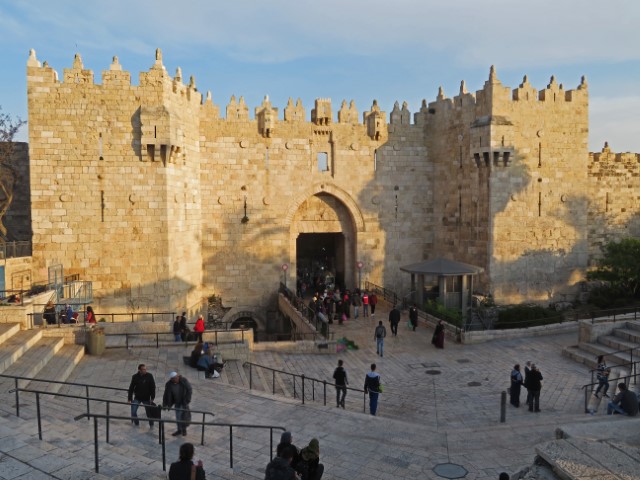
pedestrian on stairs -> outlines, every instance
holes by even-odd
[[[147,372],[146,364],[139,364],[137,373],[132,376],[128,392],[128,401],[131,405],[131,411],[132,423],[136,426],[140,425],[137,415],[138,408],[140,404],[147,406],[151,406],[155,398],[156,390],[156,386],[153,375]],[[152,428],[154,424],[153,420],[149,416],[149,411],[145,408],[149,422],[149,427]]]

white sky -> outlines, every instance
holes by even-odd
[[[590,97],[590,150],[599,151],[606,139],[614,151],[640,151],[640,1],[609,0],[606,4],[586,1],[540,0],[532,3],[509,0],[459,1],[407,0],[327,0],[221,1],[111,0],[103,2],[60,0],[1,0],[0,5],[0,34],[3,40],[0,103],[4,112],[27,119],[25,66],[30,47],[60,73],[71,66],[75,51],[81,54],[86,68],[93,69],[97,80],[116,54],[136,84],[139,73],[153,66],[155,48],[162,48],[165,66],[172,75],[180,65],[185,79],[194,74],[199,91],[211,90],[214,102],[224,109],[231,95],[244,96],[251,112],[267,94],[281,113],[289,97],[301,98],[309,116],[315,98],[331,97],[335,112],[343,99],[355,100],[359,113],[369,108],[374,98],[388,114],[396,101],[406,101],[414,113],[423,99],[434,100],[440,84],[450,97],[457,93],[462,78],[471,92],[481,88],[493,63],[502,83],[515,89],[526,73],[536,89],[544,88],[553,74],[567,89],[577,87],[583,74],[588,78]],[[26,128],[18,135],[26,141]]]

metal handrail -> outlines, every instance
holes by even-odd
[[[242,329],[220,330],[206,330],[202,335],[214,334],[214,339],[213,341],[203,338],[204,341],[217,345],[233,345],[246,343],[244,332],[249,329],[241,328]],[[110,346],[107,348],[130,348],[129,341],[129,337],[146,336],[144,337],[155,336],[155,347],[159,349],[160,345],[159,336],[169,336],[173,339],[175,335],[171,332],[157,332],[111,333],[105,332],[105,337],[125,337],[125,347]],[[236,332],[241,331],[241,338],[236,340],[222,341],[218,341],[218,333],[222,332],[229,333]],[[179,342],[166,342],[172,344],[189,345],[190,341],[187,340]],[[191,343],[196,344],[197,340],[192,340]],[[166,343],[162,345],[167,347]]]
[[[323,405],[326,406],[327,402],[327,386],[332,387],[336,387],[336,384],[311,377],[308,377],[303,374],[297,374],[264,366],[250,362],[245,362],[243,366],[249,366],[249,386],[250,390],[253,389],[253,367],[265,369],[272,372],[272,394],[276,396],[275,385],[275,374],[277,373],[290,376],[293,378],[294,398],[298,398],[298,394],[296,388],[296,378],[300,379],[301,383],[301,392],[300,396],[303,405],[305,401],[306,396],[305,391],[305,385],[306,381],[311,381],[312,401],[315,401],[316,382],[317,383],[323,386]],[[366,394],[364,390],[346,386],[345,388],[348,390],[363,394],[363,411],[366,412]]]
[[[42,432],[40,408],[40,395],[46,395],[77,399],[84,399],[86,398],[77,395],[67,394],[30,389],[19,388],[9,390],[9,393],[20,392],[34,393],[36,396],[36,403],[38,427],[38,435],[40,440],[43,440],[42,436]],[[110,415],[110,404],[130,405],[130,402],[128,402],[117,400],[112,400],[94,397],[87,397],[87,414],[91,414],[89,401],[93,401],[106,402],[106,415]],[[207,415],[216,416],[213,412],[178,408],[168,407],[163,407],[163,409],[168,410],[181,411],[188,410],[192,413],[203,415],[203,423],[205,420]],[[109,424],[107,421],[106,430],[106,442],[109,443]],[[201,436],[201,445],[204,445],[204,428],[203,426]],[[136,418],[131,416],[126,418],[133,422]],[[148,420],[156,422],[157,419]]]
[[[292,306],[301,313],[304,318],[319,332],[327,339],[331,338],[331,334],[329,324],[329,318],[326,322],[321,319],[317,312],[310,308],[301,297],[299,297],[291,290],[282,283],[280,282],[279,293],[282,293]]]
[[[279,430],[286,431],[286,427],[278,426],[228,423],[214,422],[193,422],[192,420],[191,425],[202,425],[203,432],[205,426],[214,426],[228,427],[230,434],[229,441],[230,463],[230,468],[233,468],[233,428],[269,429],[270,439],[270,460],[274,457],[272,456],[273,448],[273,430]],[[95,472],[99,474],[98,432],[98,419],[115,420],[130,420],[130,417],[122,417],[116,416],[84,413],[74,417],[75,422],[83,418],[94,419],[94,430]],[[166,443],[164,426],[166,423],[177,424],[176,420],[155,419],[159,424],[159,442],[162,446],[162,453],[163,471],[166,471],[166,452],[165,447]]]
[[[585,393],[585,400],[584,405],[585,409],[585,413],[589,413],[588,406],[589,388],[599,384],[599,382],[596,382],[588,384],[582,386],[581,389],[583,389]],[[638,376],[637,372],[632,374],[621,377],[618,377],[617,380],[624,380],[625,385],[629,385],[628,379],[633,378],[634,386],[636,383],[636,377]],[[615,386],[613,390],[615,391]]]
[[[4,374],[0,374],[0,378],[9,378],[14,379],[16,394],[16,416],[20,417],[20,409],[19,394],[17,390],[19,390],[19,386],[18,382],[21,380],[42,382],[45,383],[84,387],[85,389],[85,398],[89,398],[89,388],[98,388],[115,391],[128,391],[128,389],[119,387],[113,387],[71,382],[44,379]],[[89,409],[89,402],[87,399],[87,406]]]
[[[602,355],[604,357],[614,355],[618,353],[623,353],[628,351],[630,355],[631,361],[626,363],[620,364],[607,365],[607,368],[624,367],[624,366],[633,365],[632,370],[636,373],[636,366],[640,361],[633,361],[633,350],[640,348],[640,345],[635,347],[631,347],[629,348],[607,353]],[[596,368],[589,370],[591,377],[592,383],[594,379],[594,373],[600,369]]]
[[[115,317],[130,317],[131,323],[152,321],[152,323],[156,322],[171,321],[175,320],[176,312],[141,312],[119,313],[98,313],[94,312],[95,318],[100,319],[111,317],[111,322],[103,322],[97,321],[97,323],[115,323]],[[58,308],[56,308],[56,324],[49,325],[43,322],[43,326],[46,328],[47,326],[52,327],[55,325],[59,327],[61,323],[58,314]],[[83,321],[78,323],[86,324],[86,309],[78,310],[78,313],[83,315]],[[44,314],[39,312],[37,313],[30,313],[27,315],[33,319],[34,315],[40,317]],[[68,302],[63,303],[54,303],[55,307],[64,306],[72,303]],[[134,319],[137,316],[151,317],[151,320]],[[43,307],[47,304],[34,304],[34,307]],[[158,315],[161,319],[155,319]],[[163,318],[168,315],[169,319]],[[123,321],[117,323],[125,323]],[[85,306],[90,303],[86,303]]]

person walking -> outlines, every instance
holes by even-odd
[[[435,328],[434,333],[432,338],[432,342],[437,348],[444,349],[445,328],[442,320],[439,320]]]
[[[359,316],[359,310],[362,305],[361,292],[357,289],[354,294],[353,294],[351,298],[354,309],[354,319],[357,319]]]
[[[540,412],[539,401],[543,378],[541,373],[535,364],[531,364],[530,370],[525,380],[525,388],[527,388],[528,394],[528,400],[530,396],[529,409],[530,412]]]
[[[376,371],[376,364],[374,363],[370,365],[371,371],[367,374],[365,378],[364,389],[365,394],[369,395],[370,414],[375,416],[377,411],[378,399],[381,388],[380,375]]]
[[[182,318],[178,315],[173,323],[172,332],[174,336],[175,342],[178,342],[182,341],[181,329],[180,322],[180,318]]]
[[[132,422],[136,427],[140,424],[137,416],[137,412],[140,404],[147,406],[152,406],[155,398],[156,390],[156,386],[154,378],[152,374],[147,372],[146,364],[139,364],[137,372],[132,376],[128,391],[128,401],[131,405],[131,412]],[[145,408],[150,428],[155,424],[149,415],[149,410]]]
[[[206,480],[206,475],[204,470],[202,461],[200,459],[195,465],[192,460],[195,452],[193,444],[189,443],[185,443],[180,446],[179,455],[179,460],[171,464],[168,476],[169,480]]]
[[[186,313],[187,312],[182,312],[182,314],[179,318],[180,331],[182,342],[186,342],[188,338],[189,329],[187,324]]]
[[[513,368],[510,377],[510,403],[515,407],[520,407],[520,395],[521,387],[523,383],[523,379],[520,370],[520,365],[516,364]]]
[[[394,305],[392,309],[389,313],[389,321],[391,329],[392,334],[397,337],[398,325],[400,323],[401,317],[401,313],[399,309],[398,309],[396,305]]]
[[[610,397],[607,393],[609,386],[609,376],[611,372],[611,369],[607,367],[603,354],[597,357],[598,366],[597,364],[597,379],[599,383],[595,393],[596,398],[601,389],[603,389],[603,397]]]
[[[334,371],[333,376],[335,383],[336,392],[337,408],[341,407],[345,410],[345,399],[347,391],[346,385],[348,384],[347,373],[343,366],[343,360],[338,360],[338,365]]]
[[[375,316],[376,304],[377,306],[378,300],[377,296],[374,291],[369,297],[369,302],[371,309],[371,316]]]
[[[203,342],[203,334],[205,330],[205,325],[204,320],[202,315],[199,315],[199,316],[194,326],[194,333],[196,334],[198,343],[199,342]]]
[[[367,291],[364,291],[363,295],[362,295],[363,315],[365,318],[369,316],[369,297]]]
[[[189,409],[189,405],[191,401],[192,393],[192,387],[188,380],[174,371],[169,373],[169,381],[166,382],[163,398],[163,408],[169,408],[174,407],[177,424],[177,431],[172,434],[172,436],[187,436],[187,429],[191,416]]]
[[[377,354],[383,357],[384,339],[386,336],[386,329],[383,325],[383,321],[379,321],[379,323],[374,332],[374,339],[376,342],[376,348]]]
[[[418,323],[418,310],[416,304],[414,303],[409,309],[409,318],[412,329],[414,331],[416,330]]]
[[[528,384],[529,375],[531,371],[532,363],[531,361],[527,361],[525,364],[524,371],[524,385],[527,390],[527,397],[526,402],[529,407],[531,407],[531,400],[532,396],[531,392],[527,386]]]

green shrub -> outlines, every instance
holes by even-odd
[[[498,318],[494,327],[498,329],[524,328],[557,323],[562,322],[563,316],[554,310],[542,307],[538,305],[516,305],[501,309],[498,314]]]
[[[428,300],[424,306],[424,311],[432,315],[437,318],[441,319],[457,327],[461,328],[463,323],[462,318],[462,312],[458,310],[448,308],[434,300]]]

